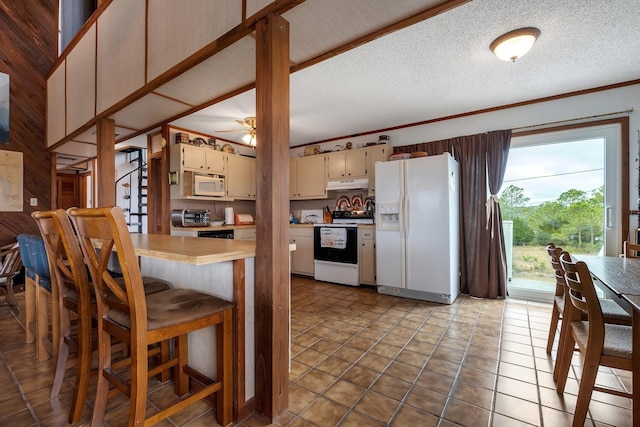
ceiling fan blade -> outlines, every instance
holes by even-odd
[[[251,128],[251,126],[243,120],[237,120],[235,121],[244,127],[247,128]]]

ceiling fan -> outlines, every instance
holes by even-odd
[[[230,130],[226,130],[214,131],[217,132],[246,132],[247,134],[242,137],[243,142],[250,146],[255,148],[256,144],[256,117],[247,117],[243,120],[235,120],[244,127],[244,129]]]

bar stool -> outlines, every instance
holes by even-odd
[[[89,385],[93,350],[98,349],[92,342],[93,320],[96,316],[96,299],[89,280],[87,270],[78,241],[69,218],[64,210],[60,209],[54,211],[41,211],[31,213],[41,232],[49,261],[54,299],[53,305],[58,307],[57,328],[59,332],[58,350],[53,384],[51,394],[52,398],[58,397],[69,362],[70,354],[76,352],[76,382],[68,420],[71,424],[80,420]],[[144,292],[151,293],[169,289],[169,283],[153,278],[146,278]],[[118,285],[124,288],[124,280],[117,280]],[[167,343],[164,351],[168,353],[169,347]],[[125,359],[117,363],[130,363]]]
[[[122,210],[118,206],[111,208],[77,209],[72,208],[68,212],[74,222],[81,245],[90,270],[97,299],[98,319],[99,367],[97,394],[91,425],[100,426],[104,416],[110,383],[130,399],[129,425],[154,425],[190,405],[216,392],[217,422],[224,426],[232,422],[232,303],[201,292],[185,289],[173,289],[145,296],[142,287],[142,278],[131,239]],[[193,393],[145,420],[148,375],[166,366],[173,366],[175,393],[181,397],[189,393],[189,376],[203,384],[203,389]],[[212,380],[188,366],[188,334],[193,331],[216,325],[216,381]],[[111,341],[115,337],[129,345],[131,353],[130,381],[117,372],[111,364]],[[175,339],[174,359],[151,371],[148,365],[148,345],[171,338]],[[107,268],[109,255],[115,246],[127,289],[120,288]]]

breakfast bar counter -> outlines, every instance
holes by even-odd
[[[195,265],[204,265],[255,257],[255,242],[244,240],[220,239],[202,239],[193,237],[152,234],[131,234],[132,241],[137,255]]]

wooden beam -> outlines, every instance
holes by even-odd
[[[289,344],[289,251],[288,247],[289,173],[289,24],[283,17],[270,15],[258,22],[256,29],[256,105],[257,127],[257,189],[256,216],[257,220],[255,290],[256,382],[255,399],[257,412],[273,422],[285,412],[288,406],[289,381],[288,376]]]
[[[97,156],[97,161],[99,170],[96,175],[97,181],[98,194],[96,207],[106,207],[116,205],[115,183],[116,179],[115,162],[115,121],[112,119],[99,119],[96,124]]]

